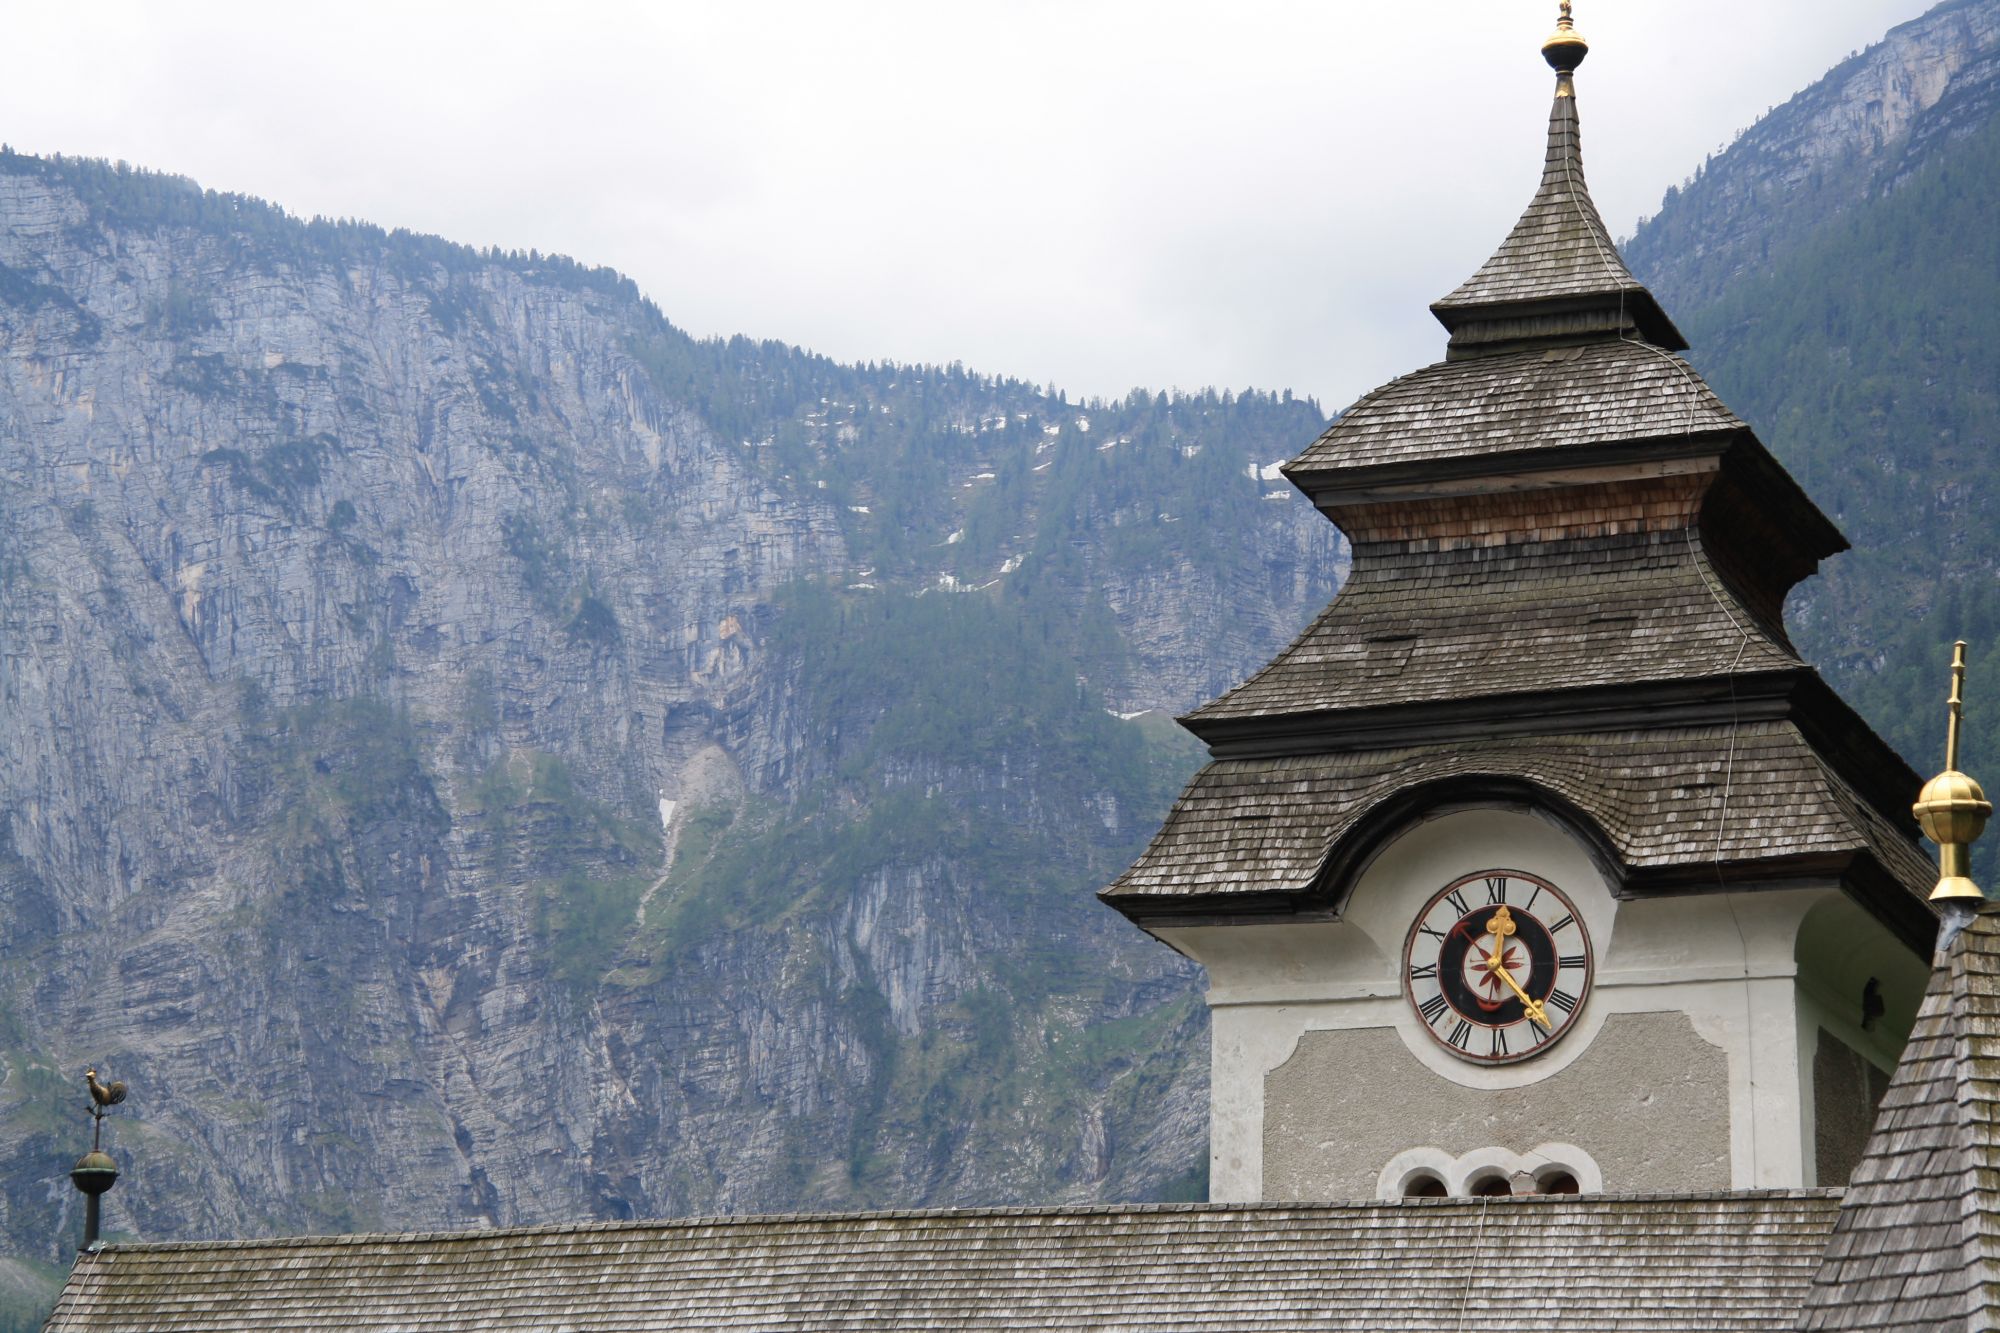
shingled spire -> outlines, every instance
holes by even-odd
[[[2000,1328],[2000,1190],[1994,1179],[1994,1164],[2000,1161],[2000,919],[1988,905],[1940,954],[1933,980],[1899,1066],[1884,1097],[1868,1148],[1848,1187],[1829,1247],[1800,1315],[1799,1330],[1972,1331]]]
[[[1941,908],[1941,928],[1931,984],[1893,1079],[1884,1095],[1866,1152],[1851,1180],[1826,1253],[1798,1320],[1799,1330],[1985,1331],[2000,1328],[2000,1070],[2000,916],[1969,877],[1970,849],[1993,811],[1978,783],[1958,769],[1966,643],[1955,644],[1945,772],[1926,785],[1915,807],[1927,833],[1939,844],[1941,878],[1931,900]]]
[[[1537,193],[1502,244],[1471,278],[1430,308],[1452,334],[1449,355],[1460,358],[1610,332],[1639,338],[1669,350],[1684,350],[1686,342],[1646,288],[1627,270],[1589,194],[1583,168],[1574,74],[1588,50],[1565,8],[1558,30],[1543,47],[1543,55],[1557,71],[1557,86],[1550,118],[1544,171]]]

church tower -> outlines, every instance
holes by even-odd
[[[1211,752],[1147,851],[1101,896],[1137,924],[1207,969],[1212,1017],[1211,1197],[1217,1201],[1791,1187],[1845,1183],[1925,987],[1935,922],[1923,899],[1934,881],[1909,810],[1919,779],[1799,658],[1782,624],[1786,593],[1846,542],[1679,353],[1687,346],[1667,314],[1625,267],[1585,188],[1574,76],[1587,51],[1565,4],[1543,54],[1557,73],[1544,173],[1526,212],[1484,266],[1431,308],[1449,335],[1445,359],[1363,396],[1284,472],[1352,542],[1352,575],[1333,603],[1274,662],[1183,721]]]

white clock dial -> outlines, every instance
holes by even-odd
[[[1404,989],[1411,1005],[1433,1039],[1462,1059],[1492,1064],[1528,1059],[1549,1048],[1570,1029],[1588,997],[1594,968],[1590,938],[1574,903],[1549,880],[1523,871],[1495,869],[1476,872],[1449,883],[1428,900],[1413,923],[1404,950]]]

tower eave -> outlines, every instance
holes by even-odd
[[[1428,309],[1451,336],[1448,358],[1494,354],[1523,348],[1597,339],[1607,335],[1639,340],[1671,353],[1687,350],[1688,341],[1647,288],[1636,283],[1604,290],[1549,294],[1526,300],[1492,302],[1439,300]]]

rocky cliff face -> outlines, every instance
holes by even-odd
[[[1733,283],[1771,271],[1819,228],[1857,203],[1890,188],[1949,138],[1973,132],[1989,122],[2000,94],[2000,5],[1990,0],[1947,0],[1847,61],[1751,127],[1683,186],[1669,190],[1661,209],[1622,249],[1670,311],[1699,309],[1726,295]]]
[[[348,225],[309,224],[163,176],[10,156],[0,160],[0,1060],[0,1226],[17,1255],[57,1260],[75,1222],[64,1172],[85,1136],[79,1073],[92,1060],[134,1086],[113,1135],[128,1175],[109,1201],[110,1229],[156,1238],[829,1206],[1147,1197],[1199,1187],[1205,1114],[1205,1022],[1189,969],[1089,900],[1151,831],[1193,756],[1141,709],[1185,709],[1264,659],[1331,594],[1340,552],[1333,529],[1257,470],[1310,441],[1318,413],[1287,398],[1158,395],[1087,406],[952,368],[841,367],[774,344],[691,342],[610,273]]]
[[[1794,594],[1788,616],[1801,651],[1923,772],[1938,763],[1938,692],[1954,638],[1968,638],[1975,672],[1984,670],[2000,627],[2000,542],[1994,522],[2000,357],[1994,308],[2000,293],[2000,251],[1991,222],[2000,188],[2000,0],[1953,0],[1908,23],[1766,117],[1668,202],[1627,247],[1636,272],[1667,300],[1706,375],[1841,527],[1855,546]],[[1966,710],[1968,757],[2000,747],[2000,705],[1974,691]],[[1975,874],[1994,873],[1993,849],[1980,850]]]

